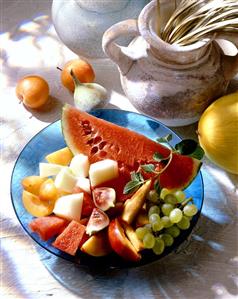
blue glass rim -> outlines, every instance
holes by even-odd
[[[18,156],[14,165],[11,177],[10,188],[11,199],[14,211],[19,222],[24,230],[37,244],[50,253],[56,256],[80,265],[95,269],[98,268],[104,268],[119,269],[143,266],[156,261],[175,251],[190,235],[198,220],[202,209],[204,198],[204,186],[202,174],[200,169],[194,180],[185,191],[193,185],[196,180],[201,190],[201,193],[199,199],[198,213],[193,218],[189,229],[185,231],[181,231],[180,237],[174,239],[174,244],[170,247],[166,247],[165,251],[161,255],[157,256],[150,250],[144,250],[142,253],[142,259],[136,263],[126,261],[119,257],[117,254],[113,253],[105,257],[92,257],[79,251],[75,257],[69,255],[56,249],[55,247],[51,246],[52,239],[46,242],[41,240],[38,236],[30,231],[27,226],[22,220],[19,212],[14,191],[14,176],[19,165],[20,160],[27,148],[33,141],[44,133],[50,128],[60,124],[61,120],[59,119],[45,127],[32,137],[23,148]],[[143,118],[157,124],[175,137],[178,142],[182,140],[175,132],[160,122],[153,118],[139,113],[124,110],[114,109],[98,109],[90,112],[90,114],[100,118],[105,119],[105,114],[109,114],[116,115],[121,118],[125,117],[127,115],[137,116],[139,119]],[[34,217],[30,216],[26,210],[25,213],[29,215],[29,217],[33,219]],[[61,131],[62,139],[64,140]],[[99,116],[104,116],[104,118]]]

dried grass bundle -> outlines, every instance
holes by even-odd
[[[161,34],[161,38],[167,42],[172,44],[175,43],[183,46],[191,44],[200,40],[217,32],[234,32],[238,34],[238,0],[182,0],[167,23]]]

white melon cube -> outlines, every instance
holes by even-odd
[[[58,174],[63,168],[65,168],[66,167],[61,165],[50,163],[39,163],[39,175],[42,177],[54,176]]]
[[[91,194],[90,181],[88,178],[80,177],[78,177],[77,180],[75,187],[78,187],[84,191],[90,194]]]
[[[119,174],[118,169],[118,165],[117,161],[112,160],[108,159],[107,159],[91,164],[89,170],[89,178],[92,186],[96,186],[100,184],[115,178],[118,177]]]
[[[83,154],[76,154],[72,159],[69,167],[76,176],[81,177],[86,177],[88,176],[89,168],[89,161],[88,156],[87,156]]]
[[[64,167],[57,175],[54,182],[56,187],[57,188],[63,191],[71,193],[72,192],[75,185],[77,181],[77,179],[73,174],[70,168],[68,167]]]
[[[53,213],[58,216],[70,220],[80,221],[81,217],[84,193],[76,193],[74,194],[66,195],[59,198],[57,200],[54,207]]]

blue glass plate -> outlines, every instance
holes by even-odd
[[[22,190],[21,181],[24,177],[38,174],[39,163],[43,161],[45,156],[50,153],[66,146],[61,131],[61,121],[56,121],[42,130],[29,141],[20,154],[17,160],[12,174],[11,185],[11,196],[16,215],[23,228],[31,237],[35,241],[45,249],[59,257],[63,258],[78,264],[95,268],[100,267],[118,268],[133,267],[147,264],[157,260],[167,255],[178,247],[189,236],[199,217],[202,208],[203,200],[203,184],[201,172],[199,172],[197,176],[190,186],[185,191],[187,197],[192,196],[199,211],[192,219],[190,228],[180,234],[171,247],[167,247],[163,254],[159,256],[154,255],[152,251],[145,251],[142,255],[141,261],[137,263],[130,263],[123,260],[115,254],[111,254],[105,257],[95,258],[80,252],[74,257],[73,257],[58,250],[51,245],[53,239],[47,242],[43,241],[34,233],[32,233],[28,226],[33,217],[24,209],[21,198]],[[173,146],[181,140],[174,132],[159,122],[149,117],[136,113],[113,109],[99,109],[91,112],[95,116],[135,131],[144,135],[151,139],[161,137],[171,133],[173,137],[171,143]]]

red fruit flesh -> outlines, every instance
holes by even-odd
[[[91,163],[107,158],[118,161],[119,168],[124,167],[129,171],[137,170],[140,163],[143,164],[154,163],[153,156],[156,152],[165,157],[169,157],[170,150],[166,147],[142,135],[128,129],[119,126],[81,111],[67,104],[63,109],[62,124],[64,137],[69,148],[75,154],[82,153],[88,156]],[[160,188],[165,187],[171,189],[183,189],[187,187],[196,176],[201,164],[199,161],[190,157],[177,154],[173,154],[172,162],[160,176]],[[119,175],[118,179],[105,186],[114,188],[113,182],[116,186],[118,181],[120,188],[120,192],[116,189],[118,200],[123,200],[123,188],[130,178],[125,182],[121,183],[123,180],[123,175]]]
[[[75,255],[77,250],[84,235],[86,227],[76,221],[72,220],[69,224],[64,230],[56,239],[52,244],[54,247],[71,255]]]
[[[47,216],[43,217],[39,217],[32,220],[29,224],[30,229],[34,232],[38,234],[42,240],[46,241],[55,236],[60,234],[66,227],[68,225],[69,221],[64,219],[57,216]]]
[[[73,193],[82,193],[84,194],[83,201],[81,216],[82,217],[86,217],[90,216],[92,212],[95,207],[95,205],[91,196],[91,195],[86,192],[80,188],[79,187],[75,187],[73,190]]]
[[[118,217],[110,222],[108,230],[108,235],[109,241],[113,250],[120,256],[124,259],[129,261],[136,262],[140,260],[141,256],[136,250],[132,244],[128,239],[125,234],[124,230],[121,225],[118,219]]]

